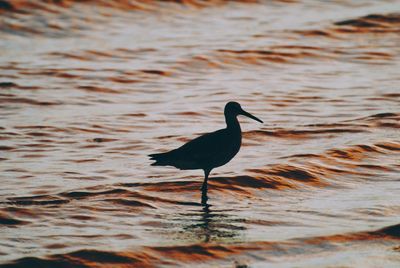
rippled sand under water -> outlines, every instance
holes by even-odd
[[[400,5],[398,1],[174,1],[22,1],[0,1],[0,169],[2,186],[0,192],[0,267],[366,267],[400,267],[400,176],[400,87]],[[224,127],[223,106],[231,99],[240,102],[244,108],[264,121],[262,125],[245,118],[240,118],[244,134],[242,150],[230,163],[213,171],[209,184],[209,208],[199,205],[203,171],[181,171],[167,167],[151,167],[146,154],[168,151],[201,134]]]

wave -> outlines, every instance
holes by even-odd
[[[387,14],[372,14],[352,19],[344,20],[335,22],[333,26],[327,29],[321,30],[297,30],[293,32],[307,36],[321,37],[336,38],[341,38],[345,35],[356,34],[366,34],[371,33],[375,34],[394,33],[399,33],[400,17],[400,13],[391,13]],[[378,52],[371,54],[372,56],[385,57],[389,55],[386,53]]]
[[[400,115],[399,113],[378,113],[380,114],[375,114],[365,117],[348,120],[336,123],[322,124],[311,124],[297,127],[296,129],[283,129],[283,128],[267,130],[257,130],[245,132],[243,133],[245,137],[253,140],[265,137],[287,139],[316,139],[314,138],[336,135],[351,133],[363,133],[372,131],[378,128],[391,128],[396,129],[399,127]],[[293,100],[293,102],[301,102],[301,100]],[[390,99],[393,97],[389,97],[386,99]]]
[[[335,25],[338,26],[335,30],[338,32],[352,33],[357,32],[368,32],[379,33],[396,32],[400,32],[399,25],[400,27],[400,13],[394,13],[390,14],[372,14],[354,19],[352,19],[336,22]]]
[[[212,176],[209,181],[209,192],[222,194],[232,192],[246,196],[253,196],[254,192],[262,189],[273,190],[294,189],[306,186],[319,187],[327,187],[341,184],[341,178],[346,176],[346,183],[352,175],[364,180],[375,177],[380,172],[384,171],[393,172],[399,168],[394,165],[374,164],[363,161],[369,158],[379,159],[380,156],[396,153],[400,150],[400,142],[390,142],[386,141],[368,145],[355,145],[344,148],[332,148],[320,154],[295,154],[281,158],[289,160],[288,164],[277,164],[259,168],[247,169],[246,174],[229,177]],[[183,200],[191,197],[187,196],[179,200],[170,199],[150,194],[167,192],[200,194],[201,178],[197,180],[191,178],[183,180],[135,183],[122,183],[114,185],[99,186],[94,189],[84,189],[77,191],[69,191],[51,195],[40,195],[16,197],[11,197],[0,204],[11,206],[51,206],[56,207],[66,205],[75,200],[95,200],[138,209],[151,209],[156,208],[162,203],[167,204],[189,206],[199,206],[200,203]],[[3,146],[2,150],[14,150],[14,148]],[[5,170],[9,173],[14,170]]]
[[[10,226],[21,225],[29,223],[28,221],[21,220],[10,216],[5,213],[1,212],[0,213],[0,226]]]
[[[299,45],[277,45],[258,49],[219,49],[207,54],[193,56],[191,59],[181,60],[175,68],[180,71],[214,68],[219,69],[243,67],[250,65],[268,65],[302,63],[308,63],[312,60],[333,60],[369,63],[381,63],[390,62],[395,59],[395,55],[385,52],[372,50],[358,49],[353,49],[350,54],[348,48],[338,47],[323,47]],[[359,32],[366,33],[399,33],[400,17],[399,13],[378,15],[374,14],[355,19],[338,22],[334,24],[335,26],[327,29],[309,30],[295,30],[292,32],[302,36],[321,36],[334,38],[351,38],[351,36],[337,36],[338,33],[355,33]],[[374,21],[374,24],[368,27],[363,25],[362,21]],[[265,37],[257,34],[256,38]]]
[[[1,268],[36,267],[98,267],[99,264],[103,265],[111,265],[114,267],[155,267],[155,265],[183,265],[194,264],[207,261],[220,260],[244,254],[250,254],[258,260],[266,260],[273,256],[291,256],[313,252],[319,252],[330,251],[332,247],[339,248],[337,247],[345,248],[356,244],[360,247],[375,244],[395,245],[400,239],[400,224],[396,224],[373,231],[367,231],[350,233],[327,236],[293,239],[281,242],[257,241],[244,243],[228,244],[221,243],[217,245],[209,243],[170,246],[148,247],[143,247],[135,251],[123,251],[119,252],[107,251],[102,251],[94,249],[84,249],[64,254],[57,254],[49,256],[45,258],[31,257],[22,258],[6,264],[0,265]]]

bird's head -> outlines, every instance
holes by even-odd
[[[263,121],[251,114],[242,109],[241,105],[239,103],[235,102],[228,102],[225,107],[224,112],[225,116],[232,116],[243,115],[255,120],[261,123],[263,123]]]

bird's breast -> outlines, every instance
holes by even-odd
[[[241,135],[230,135],[227,139],[222,142],[221,143],[216,154],[214,156],[212,160],[213,164],[211,164],[215,167],[221,166],[227,163],[239,152],[241,145]]]

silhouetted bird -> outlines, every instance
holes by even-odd
[[[241,129],[236,116],[243,115],[262,123],[264,122],[242,109],[239,103],[235,102],[230,102],[225,105],[224,114],[227,127],[214,132],[205,134],[190,141],[178,148],[165,153],[154,154],[150,154],[151,160],[156,160],[151,166],[173,166],[182,170],[204,169],[205,178],[201,188],[202,192],[202,204],[206,204],[207,198],[207,185],[208,177],[212,169],[223,165],[229,162],[239,151],[241,144]]]

